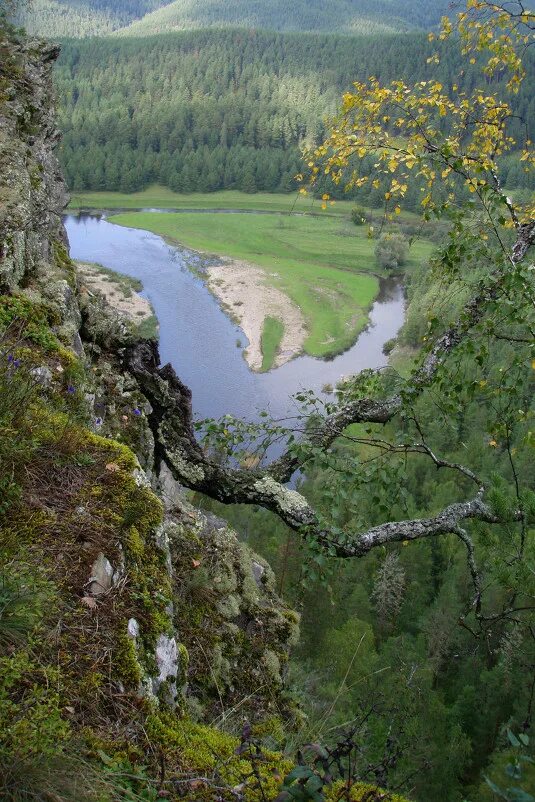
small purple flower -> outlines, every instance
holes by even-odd
[[[95,424],[98,428],[99,427],[102,425],[103,421],[104,420],[100,417],[97,417],[95,420]]]
[[[71,394],[71,395],[75,393],[76,392],[76,388],[72,385],[69,385],[67,388],[67,393]]]
[[[141,414],[142,414],[140,409],[136,407],[136,408],[133,409],[133,414],[137,416],[141,416]]]
[[[7,358],[8,364],[15,368],[15,369],[19,367],[21,363],[20,359],[15,358],[13,354],[9,354]]]

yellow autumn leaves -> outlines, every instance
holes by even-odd
[[[515,142],[507,127],[512,114],[509,103],[479,87],[469,93],[460,91],[456,82],[448,89],[438,80],[421,81],[411,86],[397,80],[383,87],[374,76],[366,82],[354,82],[353,91],[344,94],[341,114],[335,121],[328,138],[309,155],[312,185],[320,173],[330,176],[335,185],[343,180],[348,189],[368,185],[376,188],[383,184],[387,175],[392,179],[384,195],[386,205],[393,204],[395,213],[399,208],[398,201],[406,195],[411,182],[417,180],[422,194],[421,205],[428,211],[445,208],[455,200],[459,177],[486,206],[488,190],[500,196],[498,161],[504,154],[519,150],[526,169],[535,167],[535,156],[529,142]],[[456,30],[460,33],[463,53],[487,50],[490,57],[484,68],[486,73],[499,67],[511,71],[512,89],[523,79],[523,72],[516,49],[525,39],[516,22],[497,5],[480,0],[468,0],[466,11],[457,16],[457,25],[445,19],[439,38],[446,39]],[[520,219],[531,212],[526,209],[516,211]]]

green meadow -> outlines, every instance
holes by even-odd
[[[290,213],[294,211],[327,215],[348,215],[354,203],[350,201],[338,201],[333,204],[329,204],[326,210],[321,210],[322,202],[310,196],[303,196],[296,192],[289,194],[260,192],[251,194],[236,190],[228,190],[206,193],[176,193],[165,187],[158,185],[154,185],[142,191],[131,193],[107,192],[93,192],[73,193],[69,206],[70,210],[89,209],[129,209],[154,208],[214,210],[223,209],[281,212]]]
[[[203,213],[167,213],[127,212],[112,216],[113,222],[130,227],[148,230],[193,249],[249,262],[264,268],[271,283],[284,291],[301,309],[305,318],[309,334],[304,346],[307,353],[314,356],[325,357],[341,352],[352,344],[367,322],[368,311],[378,292],[378,271],[374,255],[374,241],[368,238],[365,227],[356,227],[341,217],[300,215],[266,215]],[[433,245],[421,240],[412,246],[407,269],[430,256]]]

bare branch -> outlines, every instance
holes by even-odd
[[[289,451],[265,469],[248,470],[217,463],[208,456],[195,438],[192,416],[191,391],[181,382],[170,365],[160,368],[157,345],[150,342],[139,342],[124,351],[127,369],[134,375],[153,408],[149,420],[154,435],[157,459],[166,463],[176,480],[187,487],[205,494],[225,504],[240,503],[258,505],[274,513],[289,527],[306,539],[316,543],[338,558],[361,557],[378,546],[454,533],[463,540],[468,550],[469,566],[476,589],[476,601],[480,592],[479,579],[472,543],[461,527],[463,520],[476,519],[492,524],[501,523],[484,501],[485,487],[474,473],[463,466],[438,458],[424,441],[411,447],[428,455],[437,466],[455,469],[479,485],[476,498],[450,505],[432,517],[384,523],[361,533],[347,533],[341,538],[335,537],[321,522],[316,512],[301,494],[284,485],[303,461],[296,451]],[[438,338],[419,370],[412,376],[411,387],[417,395],[430,385],[439,367],[451,352],[483,317],[489,301],[498,296],[501,274],[496,273],[465,306],[457,322]],[[360,422],[387,423],[401,409],[402,399],[399,394],[385,400],[366,398],[342,404],[304,436],[310,444],[326,451],[351,423]],[[535,238],[535,222],[521,227],[510,259],[513,264],[522,258]],[[514,520],[522,520],[522,510],[513,515]]]

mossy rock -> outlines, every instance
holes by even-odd
[[[194,778],[203,777],[205,781],[192,780],[190,792],[185,797],[192,802],[214,802],[214,786],[218,786],[221,799],[230,800],[237,798],[233,789],[239,786],[246,802],[264,802],[275,798],[279,793],[283,778],[291,769],[292,764],[281,752],[263,751],[260,760],[254,762],[255,748],[240,747],[239,739],[211,726],[195,723],[188,719],[182,719],[166,714],[156,714],[148,718],[147,731],[154,746],[164,750],[168,764],[177,767]]]
[[[204,710],[204,717],[208,720],[239,703],[241,713],[258,722],[278,714],[290,720],[294,714],[293,705],[284,693],[284,667],[287,662],[289,650],[297,638],[299,618],[295,612],[287,608],[275,593],[273,575],[268,565],[244,544],[239,542],[236,533],[224,522],[212,516],[207,516],[183,503],[175,511],[175,522],[168,530],[174,577],[175,625],[189,654],[188,692]]]
[[[0,296],[0,334],[10,328],[14,329],[13,334],[17,333],[25,339],[41,347],[47,352],[57,352],[61,347],[57,337],[51,332],[51,327],[58,324],[60,320],[53,310],[41,304],[32,302],[20,294],[13,296]]]

